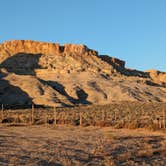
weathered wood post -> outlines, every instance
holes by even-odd
[[[57,113],[55,105],[53,108],[53,114],[54,124],[56,127],[57,123]]]
[[[159,129],[160,127],[159,118],[155,119],[157,120],[157,125]]]
[[[103,109],[102,114],[102,121],[105,121],[105,111]]]
[[[31,115],[31,124],[34,124],[34,104],[32,104]]]
[[[80,112],[79,116],[80,114],[80,126],[82,126],[83,121],[82,112]]]
[[[61,114],[60,112],[61,118],[61,124],[63,124],[64,126],[65,122],[65,114],[64,110],[61,110]]]
[[[160,116],[159,121],[159,127],[161,130],[162,126],[162,120]]]
[[[166,128],[165,117],[166,119],[165,114],[165,110],[163,108],[163,128]]]

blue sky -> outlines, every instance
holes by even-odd
[[[90,48],[97,50],[101,54],[107,54],[111,56],[117,57],[126,61],[126,66],[130,68],[134,68],[142,70],[151,69],[158,69],[166,72],[166,0],[0,0],[0,42],[13,39],[28,39],[52,42],[58,42],[62,44],[67,43],[85,44]]]

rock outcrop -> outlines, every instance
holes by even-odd
[[[99,55],[97,51],[90,49],[86,45],[67,44],[61,45],[57,43],[49,43],[26,40],[15,40],[9,41],[0,44],[0,104],[21,104],[34,103],[40,105],[59,106],[57,107],[66,106],[72,106],[76,104],[104,104],[116,101],[128,100],[135,101],[166,101],[166,73],[157,71],[148,71],[144,72],[125,68],[125,61],[105,55]]]
[[[0,56],[1,54],[0,63],[1,63],[0,67],[3,68],[9,69],[11,72],[11,68],[14,68],[21,69],[20,72],[25,68],[25,70],[36,69],[51,69],[64,70],[64,72],[71,70],[84,70],[88,69],[88,67],[94,71],[95,71],[99,70],[103,68],[109,71],[110,66],[107,64],[101,64],[101,60],[98,58],[98,54],[97,51],[89,49],[89,48],[84,45],[66,44],[63,47],[59,44],[50,43],[38,42],[27,40],[28,41],[21,40],[15,41],[9,41],[4,43],[0,45]]]
[[[149,73],[150,77],[157,83],[165,83],[166,85],[166,72],[162,72],[157,70],[148,70],[145,72]]]
[[[123,68],[125,67],[125,61],[123,61],[117,58],[111,57],[107,55],[101,55],[100,58],[104,61],[112,65],[116,65]]]

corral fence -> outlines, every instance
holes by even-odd
[[[33,105],[7,105],[1,104],[0,122],[3,124],[22,125],[30,125],[49,124],[58,125],[63,124],[74,125],[87,126],[91,125],[96,126],[113,126],[117,128],[140,128],[144,127],[153,128],[166,128],[166,103],[154,103],[148,102],[150,103],[138,102],[123,102],[119,103],[114,103],[107,105],[93,105],[70,107],[59,108],[55,107],[44,107],[32,104]]]

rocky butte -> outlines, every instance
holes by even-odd
[[[90,49],[84,45],[69,44],[61,45],[57,43],[49,43],[26,40],[14,40],[12,41],[8,41],[0,44],[0,104],[11,105],[28,105],[33,103],[39,105],[63,107],[64,106],[73,106],[77,104],[107,104],[112,102],[125,101],[162,102],[166,102],[166,73],[155,70],[149,70],[145,72],[126,68],[125,61],[105,55],[99,55],[97,51]]]

